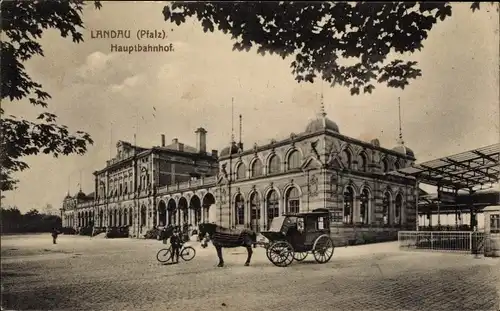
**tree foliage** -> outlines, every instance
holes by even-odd
[[[0,30],[5,40],[1,40],[1,100],[19,103],[25,103],[44,108],[48,107],[47,101],[52,97],[42,89],[42,85],[32,80],[23,63],[35,56],[45,56],[39,41],[46,29],[58,29],[62,38],[71,37],[76,44],[84,40],[80,31],[83,27],[83,22],[81,16],[85,1],[1,1],[1,25]],[[87,145],[94,143],[89,134],[81,131],[71,134],[66,125],[57,124],[56,115],[45,111],[39,115],[36,121],[31,121],[11,115],[6,116],[4,110],[0,108],[1,123],[0,121],[1,136],[0,143],[2,168],[0,173],[1,191],[14,190],[17,180],[12,176],[16,172],[27,169],[28,165],[22,158],[29,155],[35,155],[40,153],[51,154],[56,157],[60,155],[83,154],[87,151]],[[102,6],[96,0],[95,5],[98,10]]]
[[[12,207],[4,208],[0,208],[1,233],[12,233],[35,232],[49,232],[55,228],[58,229],[62,227],[62,221],[60,217],[56,215],[50,215],[41,213],[37,210],[33,209],[22,215],[17,207]]]
[[[404,89],[411,81],[422,75],[416,61],[404,61],[400,59],[390,59],[390,53],[403,54],[414,52],[423,48],[423,42],[428,36],[434,25],[452,15],[451,3],[444,2],[300,2],[186,2],[176,1],[164,7],[163,13],[166,21],[181,25],[190,17],[197,19],[203,27],[204,32],[218,30],[230,35],[236,41],[233,46],[233,50],[248,51],[255,46],[259,54],[277,54],[283,58],[294,56],[291,67],[297,81],[313,82],[317,76],[333,85],[337,84],[350,88],[351,94],[370,93],[375,88],[374,83],[385,84],[389,87]],[[470,6],[473,11],[480,8],[480,2],[475,2]]]

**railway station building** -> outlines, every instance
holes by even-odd
[[[148,148],[143,148],[124,141],[117,142],[115,157],[107,161],[106,166],[94,172],[95,188],[92,194],[81,193],[64,198],[61,213],[64,227],[85,228],[128,227],[130,237],[141,238],[150,229],[172,223],[197,225],[201,222],[214,222],[226,227],[249,228],[259,231],[266,230],[274,217],[288,213],[327,209],[330,213],[332,234],[340,243],[355,239],[360,243],[395,239],[399,230],[415,228],[417,219],[416,205],[418,193],[415,179],[401,174],[395,175],[389,172],[411,167],[416,161],[413,151],[400,139],[397,145],[388,148],[381,145],[375,137],[369,142],[353,138],[341,133],[339,126],[322,110],[316,117],[304,123],[304,130],[279,140],[270,140],[268,144],[248,146],[234,140],[220,151],[206,152],[207,132],[203,127],[196,130],[196,145],[192,147],[173,139],[171,144],[165,145],[165,136],[161,134],[161,145]]]

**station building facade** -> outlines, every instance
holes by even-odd
[[[128,226],[132,236],[139,237],[155,226],[173,223],[196,225],[201,222],[214,222],[226,227],[249,228],[259,231],[266,230],[274,217],[289,212],[298,212],[326,209],[330,212],[333,234],[345,239],[362,234],[370,235],[396,234],[398,230],[412,228],[416,226],[416,185],[414,180],[385,173],[409,166],[416,161],[413,152],[401,141],[392,149],[382,147],[377,139],[366,142],[340,134],[338,125],[322,112],[306,125],[304,131],[281,140],[272,140],[267,144],[245,149],[242,142],[232,142],[219,153],[215,149],[210,153],[206,152],[206,131],[201,128],[197,130],[197,148],[186,146],[175,140],[167,147],[162,136],[162,146],[145,149],[120,141],[117,145],[117,156],[109,161],[104,169],[95,172],[95,193],[92,201],[81,192],[80,199],[68,197],[64,200],[62,211],[64,226],[75,226],[92,225],[98,227]]]

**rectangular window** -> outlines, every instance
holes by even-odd
[[[244,225],[244,210],[243,206],[239,206],[237,210],[237,225]]]
[[[335,211],[331,212],[331,218],[333,223],[342,223],[343,221],[343,216],[341,211]]]
[[[323,217],[319,217],[318,219],[317,228],[319,230],[324,230],[324,221]]]
[[[257,206],[252,206],[251,213],[251,218],[252,220],[256,220],[260,219],[260,208]]]
[[[490,218],[490,233],[500,233],[500,215],[491,215]]]
[[[300,206],[299,201],[298,199],[292,199],[294,200],[289,200],[289,212],[292,213],[299,213]]]

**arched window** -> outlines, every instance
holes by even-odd
[[[383,160],[382,161],[382,172],[388,172],[389,168],[388,163],[385,159]]]
[[[269,161],[269,165],[268,172],[270,174],[279,173],[280,171],[280,161],[278,156],[274,155],[272,155]]]
[[[245,166],[243,163],[240,163],[237,167],[236,179],[244,179],[246,177]]]
[[[189,215],[188,202],[186,198],[185,197],[181,197],[178,202],[178,211],[181,213],[177,216],[179,216],[179,223],[177,224],[181,225],[188,224],[189,220]]]
[[[383,219],[384,225],[386,225],[390,223],[391,215],[391,197],[389,192],[385,192],[384,194],[383,201]]]
[[[395,204],[395,223],[399,225],[403,224],[402,223],[402,216],[403,200],[403,196],[400,194],[399,193],[396,197]]]
[[[396,161],[394,164],[394,166],[395,170],[399,170],[401,168],[400,165],[399,161]]]
[[[260,160],[261,159],[255,159],[253,163],[252,162],[252,167],[251,171],[252,173],[252,177],[257,177],[262,175],[262,164]]]
[[[287,191],[286,196],[286,211],[290,213],[299,213],[300,211],[300,200],[299,191],[296,187],[292,187]]]
[[[275,190],[271,190],[268,194],[267,199],[267,218],[268,230],[270,226],[272,221],[275,217],[279,217],[279,197],[276,191]]]
[[[300,154],[296,149],[289,154],[288,159],[287,169],[292,170],[290,169],[295,169],[300,167]]]
[[[366,188],[361,192],[360,201],[360,222],[363,224],[369,224],[370,220],[370,196],[369,192]]]
[[[346,168],[351,169],[352,167],[352,158],[351,154],[349,150],[345,149],[342,153],[342,156],[344,164]]]
[[[235,211],[235,225],[244,225],[244,200],[242,195],[240,194],[238,194],[235,199],[234,205]]]
[[[141,216],[140,214],[141,218],[141,226],[146,226],[146,207],[144,206],[142,206],[141,211]]]
[[[155,205],[153,208],[152,216],[153,218],[153,226],[155,226],[156,228],[157,224],[157,220],[158,222],[157,215],[157,209]],[[150,212],[150,216],[151,218],[151,214]]]
[[[260,200],[259,195],[257,192],[253,192],[250,197],[250,225],[252,230],[258,230],[259,226],[259,221],[261,217],[260,206]]]
[[[121,208],[118,212],[118,226],[121,227],[122,225],[122,212]]]
[[[358,169],[362,171],[367,172],[368,170],[367,156],[363,153],[361,153],[358,157]]]
[[[104,225],[104,221],[103,223],[104,218],[104,214],[103,210],[100,210],[99,213],[99,227],[103,227]]]
[[[165,203],[162,199],[159,203],[158,207],[159,219],[159,225],[162,226],[166,226],[166,225],[167,208]]]
[[[352,224],[353,222],[353,216],[354,196],[354,191],[351,186],[347,187],[343,195],[344,195],[343,217],[343,222],[348,224]]]
[[[187,224],[189,221],[189,213],[187,207],[182,209],[183,215],[183,224]]]
[[[129,208],[129,217],[128,222],[129,220],[129,225],[132,225],[133,223],[133,212],[132,208]]]
[[[174,199],[170,199],[168,203],[167,208],[168,220],[166,225],[172,225],[177,223],[177,208],[176,203]]]

